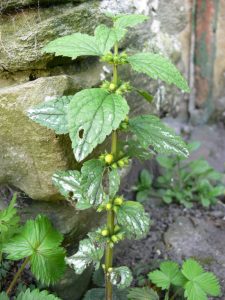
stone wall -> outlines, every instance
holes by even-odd
[[[0,182],[8,183],[20,189],[34,199],[43,200],[57,199],[58,195],[51,183],[51,175],[57,169],[67,169],[76,165],[72,155],[67,137],[56,136],[52,131],[38,125],[29,120],[25,113],[27,109],[40,102],[65,94],[72,94],[84,87],[92,87],[98,85],[102,79],[110,75],[111,70],[94,58],[73,60],[41,53],[41,49],[50,41],[58,37],[78,31],[91,34],[99,22],[109,22],[103,13],[107,11],[144,13],[150,16],[150,20],[129,33],[126,40],[121,44],[121,49],[127,48],[131,51],[158,51],[172,59],[187,77],[188,71],[188,43],[190,27],[190,3],[179,0],[171,1],[168,5],[167,1],[107,1],[39,1],[35,0],[13,1],[0,1],[1,14],[0,25],[1,38],[0,43],[0,138],[1,143],[0,164]],[[132,81],[156,95],[154,104],[150,106],[143,100],[135,95],[131,95],[129,100],[132,104],[134,113],[140,110],[156,112],[163,116],[169,113],[175,115],[180,114],[183,118],[187,118],[187,99],[176,89],[158,82],[151,82],[147,77],[134,74],[127,67],[121,70],[124,79],[131,77]]]

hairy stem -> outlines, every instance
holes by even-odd
[[[7,294],[8,295],[9,295],[17,282],[21,274],[25,268],[28,263],[30,259],[30,257],[27,257],[24,261],[19,269],[15,275],[11,283],[6,292]]]
[[[113,260],[113,247],[110,246],[110,243],[107,243],[105,254],[105,271],[106,291],[106,300],[112,300],[112,285],[110,281],[108,269],[109,271],[109,268],[112,268]],[[113,210],[109,210],[107,213],[107,228],[109,232],[109,235],[112,236],[114,232],[114,222],[115,217],[114,212]],[[111,148],[111,152],[114,157],[116,157],[117,153],[117,132],[113,131],[112,135]],[[117,66],[118,65],[114,64],[113,69],[113,82],[117,88],[118,83],[118,79]],[[117,55],[118,53],[118,44],[116,43],[114,47],[114,54]]]

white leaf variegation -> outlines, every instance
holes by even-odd
[[[158,54],[152,53],[138,53],[129,57],[128,56],[128,61],[133,69],[138,72],[144,73],[146,74],[153,79],[160,79],[165,82],[169,84],[173,84],[175,85],[182,90],[186,92],[190,92],[190,90],[186,81],[175,66],[172,64],[170,60]]]
[[[142,147],[147,148],[150,146],[152,146],[156,152],[163,154],[175,154],[179,156],[187,157],[189,154],[186,144],[183,141],[180,136],[176,135],[173,130],[164,124],[158,117],[151,115],[141,115],[130,120],[129,124],[130,126],[130,130],[136,135],[137,139],[142,146]]]
[[[91,207],[91,205],[84,192],[81,183],[81,175],[79,171],[75,170],[70,170],[66,171],[59,171],[55,173],[52,177],[53,184],[59,189],[59,191],[65,198],[76,202],[76,208],[80,210],[82,210],[87,209]]]
[[[120,266],[122,267],[113,268],[112,272],[109,274],[110,280],[113,285],[117,286],[117,288],[122,289],[129,287],[133,279],[132,273],[131,272],[129,268],[125,266]]]
[[[86,89],[79,92],[74,96],[70,103],[68,112],[69,130],[70,137],[72,141],[72,146],[74,150],[74,154],[77,161],[81,161],[91,153],[94,148],[105,140],[106,136],[119,127],[121,121],[124,120],[129,110],[126,100],[121,96],[115,94],[111,94],[106,90],[99,88],[95,88],[91,89]]]
[[[109,173],[109,197],[112,198],[115,196],[119,189],[120,183],[120,176],[118,170],[119,169],[112,169]]]
[[[84,163],[82,168],[81,171],[81,183],[82,187],[85,192],[85,196],[90,204],[92,206],[96,207],[101,204],[104,200],[105,194],[103,188],[103,176],[105,169],[104,165],[100,160],[96,159],[92,159]]]
[[[81,274],[89,265],[93,264],[97,270],[99,268],[101,259],[103,257],[104,251],[104,247],[95,241],[90,238],[87,239],[85,239],[80,242],[79,249],[77,253],[71,256],[66,258],[66,262],[70,267],[74,269],[77,274]]]
[[[68,128],[67,113],[69,102],[71,101],[72,97],[73,96],[63,96],[61,97],[56,99],[41,103],[35,107],[31,108],[27,111],[27,116],[28,114],[29,118],[38,123],[48,128],[52,129],[58,134],[64,134],[68,133]]]
[[[132,201],[125,201],[120,207],[118,210],[117,215],[118,224],[122,226],[125,233],[128,238],[140,239],[142,238],[148,233],[150,225],[150,220],[149,216],[145,212],[144,207],[140,203]]]

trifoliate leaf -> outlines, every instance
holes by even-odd
[[[175,154],[181,156],[187,157],[189,153],[187,149],[186,144],[182,141],[181,137],[176,135],[171,128],[167,127],[158,117],[151,115],[142,115],[129,120],[130,129],[136,136],[142,147],[147,148],[150,146],[152,146],[156,152],[164,154]]]
[[[188,259],[190,260],[185,261],[182,268],[182,272],[185,277],[186,277],[187,281],[188,282],[184,285],[185,293],[185,297],[189,300],[193,300],[197,299],[202,300],[207,300],[207,295],[214,296],[218,296],[221,294],[219,282],[215,275],[213,273],[209,272],[204,272],[203,268],[195,261],[192,259]]]
[[[196,261],[192,259],[188,259],[183,263],[182,270],[183,275],[189,280],[191,280],[196,277],[204,273],[204,270],[200,264]]]
[[[63,238],[62,235],[53,228],[49,220],[44,216],[38,215],[35,220],[28,220],[21,230],[20,233],[13,237],[10,242],[6,243],[3,248],[3,251],[8,254],[7,258],[13,260],[18,260],[22,259],[26,257],[30,257],[31,270],[35,277],[43,283],[47,284],[54,283],[63,275],[65,268],[65,263],[64,261],[65,253],[64,249],[60,247]]]
[[[124,120],[129,110],[126,100],[122,97],[118,95],[110,93],[103,89],[97,88],[86,89],[76,94],[70,103],[68,115],[69,123],[69,131],[72,142],[72,146],[74,150],[75,157],[78,161],[82,161],[97,145],[103,142],[107,135],[108,135],[114,130],[118,128],[122,120]]]
[[[100,50],[98,46],[98,44],[94,36],[86,35],[88,34],[74,33],[76,34],[69,35],[62,37],[56,39],[47,44],[43,49],[43,52],[50,53],[55,53],[56,56],[61,56],[72,57],[70,58],[75,59],[79,56],[100,56],[103,54]]]
[[[81,184],[82,188],[85,192],[85,198],[87,199],[91,206],[97,206],[101,204],[103,202],[105,194],[103,188],[103,177],[105,170],[104,164],[99,160],[97,159],[93,159],[84,163],[82,168],[81,171]]]
[[[48,128],[52,129],[58,134],[64,134],[68,133],[68,127],[67,112],[69,103],[71,100],[73,96],[64,96],[59,98],[45,102],[43,102],[35,107],[31,108],[27,111],[27,116],[28,114],[29,118],[38,123]]]
[[[0,252],[2,248],[4,243],[8,242],[13,235],[14,234],[17,232],[18,228],[18,224],[20,219],[18,215],[17,216],[17,211],[15,207],[16,199],[16,195],[15,193],[8,207],[0,212]]]
[[[120,183],[120,177],[119,173],[117,169],[112,169],[109,173],[109,197],[112,198],[115,196],[119,189]]]
[[[186,280],[179,269],[179,267],[177,263],[169,261],[167,261],[160,264],[160,270],[156,270],[152,272],[150,272],[148,276],[152,283],[153,283],[164,290],[168,290],[169,289],[171,285],[182,286],[183,286]]]
[[[74,269],[77,274],[81,274],[89,265],[93,264],[97,270],[99,268],[101,259],[103,256],[104,252],[104,248],[103,246],[92,239],[91,238],[87,238],[87,239],[82,240],[79,245],[79,249],[77,253],[67,258],[66,259],[67,264]]]
[[[149,216],[145,213],[144,208],[140,203],[132,201],[125,201],[119,208],[117,215],[118,224],[122,226],[128,237],[133,237],[131,238],[139,239],[143,237],[148,233],[150,224],[150,220]]]
[[[159,300],[159,296],[158,295],[154,290],[147,287],[143,287],[145,288],[134,288],[130,289],[128,296],[128,299],[131,300]]]
[[[89,290],[85,295],[84,299],[82,300],[105,300],[105,289],[103,288],[96,288]],[[113,288],[113,295],[112,300],[127,300],[127,291],[125,290],[119,290],[115,288]]]
[[[138,53],[134,55],[127,58],[128,62],[132,65],[131,66],[135,71],[147,74],[147,75],[153,79],[160,79],[165,82],[169,84],[173,84],[175,85],[182,90],[186,92],[190,92],[190,90],[186,81],[177,69],[171,62],[170,60],[158,54],[150,53]]]
[[[120,266],[122,267],[114,268],[113,269],[113,270],[109,275],[110,280],[113,285],[114,285],[118,287],[116,288],[123,289],[130,286],[131,282],[132,282],[133,278],[132,274],[129,268],[125,266]]]
[[[61,299],[55,296],[56,295],[49,294],[49,292],[44,290],[45,291],[40,291],[37,289],[30,291],[32,290],[28,289],[24,292],[22,292],[17,296],[16,300],[59,300]]]
[[[55,173],[54,174],[52,178],[53,184],[58,188],[60,192],[65,198],[69,200],[76,201],[76,209],[78,209],[82,210],[90,208],[91,206],[89,199],[87,199],[81,185],[81,175],[79,171],[75,170],[70,170],[66,171],[59,171]]]
[[[114,26],[122,29],[123,28],[129,27],[133,27],[137,25],[138,24],[142,23],[148,19],[148,17],[140,14],[123,14],[115,16],[115,19]]]

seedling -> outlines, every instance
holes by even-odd
[[[222,174],[214,170],[205,159],[201,158],[192,161],[188,161],[181,157],[177,156],[171,156],[159,155],[155,158],[162,169],[162,174],[156,178],[155,182],[152,181],[152,176],[148,170],[142,170],[140,174],[138,182],[132,189],[132,190],[136,191],[136,200],[140,202],[144,202],[152,197],[157,197],[162,198],[165,203],[169,204],[173,202],[181,204],[188,208],[192,207],[194,203],[200,203],[203,207],[208,207],[217,203],[218,197],[224,195],[225,191],[225,187],[222,183]],[[191,153],[198,149],[200,145],[197,141],[192,143],[188,144],[188,148]]]
[[[156,116],[146,114],[130,118],[129,113],[130,108],[126,99],[125,95],[132,91],[138,92],[149,102],[151,98],[147,91],[137,89],[132,83],[123,81],[118,72],[121,65],[129,65],[134,71],[145,74],[153,79],[160,79],[169,84],[173,84],[185,92],[190,92],[187,83],[173,64],[166,58],[158,54],[148,52],[133,54],[120,52],[119,43],[126,35],[127,29],[147,20],[147,16],[139,15],[119,15],[111,17],[112,28],[102,24],[95,29],[93,36],[85,34],[77,33],[54,40],[45,46],[44,52],[75,59],[81,56],[98,56],[102,62],[109,64],[113,72],[111,81],[106,81],[98,88],[85,89],[73,95],[60,97],[29,109],[28,115],[32,120],[53,130],[58,134],[69,134],[75,158],[78,162],[82,162],[81,170],[58,171],[53,176],[53,183],[66,198],[73,202],[77,209],[81,210],[91,208],[106,215],[106,223],[104,227],[88,233],[88,237],[80,242],[79,251],[65,260],[73,268],[77,274],[81,274],[89,265],[93,264],[97,270],[100,266],[104,255],[105,290],[90,290],[86,299],[104,299],[111,300],[123,289],[129,286],[132,280],[131,271],[125,266],[113,267],[113,252],[115,244],[126,238],[139,239],[145,236],[149,230],[150,220],[142,205],[134,201],[128,201],[119,193],[120,181],[120,169],[125,168],[133,157],[146,158],[154,152],[169,154],[173,153],[184,157],[188,156],[188,150],[184,142]],[[105,149],[100,156],[84,161],[98,145],[102,143],[111,133],[111,150]],[[123,135],[120,141],[121,131]]]

